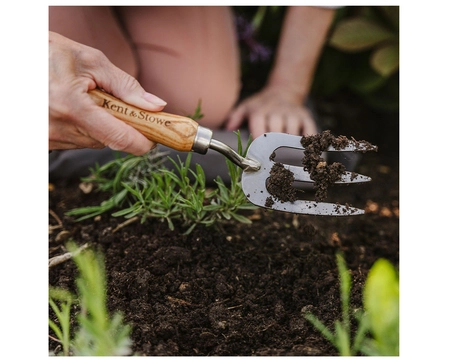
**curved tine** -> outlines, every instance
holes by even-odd
[[[272,152],[281,147],[304,149],[303,145],[301,143],[302,136],[288,134],[284,133],[268,132],[259,137],[253,140],[253,144],[257,140],[262,144],[256,146],[267,147]],[[369,145],[362,145],[353,140],[349,140],[348,144],[345,148],[335,149],[332,145],[324,152],[361,152],[373,150]]]
[[[266,180],[269,174],[264,175],[257,172],[244,172],[242,176],[242,189],[248,200],[255,205],[269,209],[300,214],[319,215],[340,216],[357,215],[364,214],[364,210],[359,209],[343,205],[328,203],[323,203],[314,201],[298,200],[294,202],[280,202],[273,198],[266,188]],[[272,205],[268,206],[266,204],[269,198],[273,200]]]
[[[341,180],[336,182],[336,184],[347,183],[355,183],[370,182],[372,179],[368,176],[363,175],[358,173],[345,171],[345,174],[342,175]]]
[[[344,184],[355,183],[370,182],[371,178],[367,176],[352,172],[347,171],[342,175],[340,180],[335,182],[337,184]],[[294,179],[297,181],[306,182],[310,183],[315,182],[310,178],[310,174],[301,167],[297,166],[283,164],[283,166],[294,174]]]
[[[270,166],[274,164],[270,159],[272,153],[279,148],[291,148],[304,149],[300,143],[301,136],[297,136],[283,133],[265,133],[265,134],[257,138],[251,143],[247,156],[260,162],[263,168],[268,172]],[[337,181],[336,184],[360,183],[372,181],[370,177],[356,173],[350,172],[345,172],[340,181]],[[295,180],[309,183],[313,182],[310,178],[310,174],[303,169],[303,167],[293,165],[283,164],[284,167],[294,173]],[[353,151],[356,149],[355,145],[352,143],[345,148],[340,150],[335,150],[331,148],[327,151]]]
[[[301,214],[316,215],[333,216],[338,216],[361,215],[365,213],[365,211],[357,208],[344,205],[311,201],[302,200],[298,200],[292,203],[275,201],[274,202],[271,207],[268,207],[263,204],[254,204],[256,205],[263,206],[270,209],[281,211],[294,213]]]
[[[261,137],[264,142],[264,146],[268,146],[271,151],[275,151],[277,149],[281,147],[295,148],[300,149],[304,149],[300,142],[302,138],[302,136],[293,135],[284,133],[273,133],[269,132],[261,136]]]
[[[311,180],[310,175],[307,171],[305,171],[303,167],[296,166],[283,164],[284,168],[292,172],[294,176],[294,180],[297,181],[312,183],[315,181]]]

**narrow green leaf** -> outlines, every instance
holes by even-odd
[[[238,207],[239,210],[254,210],[258,208],[259,207],[249,202],[248,203],[240,204]],[[246,201],[246,196],[245,199]]]
[[[63,333],[61,329],[59,328],[57,324],[50,319],[49,320],[49,325],[52,330],[55,334],[57,339],[63,343],[64,339]]]
[[[187,235],[189,235],[194,229],[197,225],[198,224],[194,223],[182,234]]]
[[[350,322],[349,311],[349,307],[351,287],[352,282],[350,273],[348,269],[344,259],[343,254],[339,252],[336,255],[338,269],[340,280],[340,290],[342,311],[343,321],[343,325],[346,331],[349,332]]]
[[[369,329],[369,324],[367,316],[362,309],[360,309],[356,312],[355,313],[355,317],[358,321],[358,326],[356,332],[354,336],[352,351],[353,354],[355,355],[362,350],[363,345],[366,338],[366,335]]]
[[[230,220],[231,218],[231,213],[225,212],[221,212],[221,216],[223,216],[226,220]]]
[[[304,317],[309,321],[310,321],[315,328],[320,331],[323,336],[334,345],[335,345],[335,337],[331,331],[314,315],[311,313],[307,313]]]
[[[233,218],[241,223],[246,224],[252,224],[252,221],[246,217],[242,215],[235,213],[230,213],[230,214]]]
[[[127,189],[123,189],[118,193],[112,196],[111,199],[112,199],[115,206],[116,206],[120,205],[122,201],[126,196],[128,192],[128,190]]]
[[[221,206],[217,204],[208,204],[210,205],[205,205],[203,208],[204,210],[208,212],[219,211],[221,208]]]
[[[120,210],[111,214],[113,217],[117,217],[129,215],[130,214],[135,215],[139,213],[139,211],[142,208],[133,206],[128,208]]]
[[[175,228],[174,224],[170,217],[167,217],[166,219],[170,230],[173,231]]]
[[[350,335],[346,328],[345,330],[345,325],[340,322],[341,321],[336,321],[335,324],[335,344],[339,350],[340,356],[351,356],[352,354],[350,348],[350,339],[349,337]]]

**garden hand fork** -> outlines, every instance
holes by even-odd
[[[340,216],[364,214],[364,210],[342,205],[315,201],[298,200],[292,201],[281,201],[271,195],[267,189],[266,183],[274,164],[273,155],[276,150],[283,147],[304,150],[300,142],[302,137],[281,133],[267,133],[257,138],[251,142],[246,157],[240,155],[229,146],[212,138],[213,132],[209,129],[201,126],[195,121],[187,117],[161,112],[149,112],[126,103],[99,89],[95,89],[89,92],[92,99],[100,106],[116,117],[136,129],[149,139],[155,142],[179,151],[193,151],[205,155],[210,148],[222,154],[243,169],[242,178],[242,190],[250,202],[258,206],[281,211],[302,214]],[[292,173],[295,181],[313,183],[308,172],[302,167],[284,164],[284,168]],[[343,184],[369,182],[372,178],[351,172],[345,172],[337,183]],[[350,141],[346,147],[338,149],[329,146],[328,151],[347,151],[351,152],[373,150],[361,148],[355,141]]]

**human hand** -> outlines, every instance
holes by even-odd
[[[126,152],[136,155],[143,155],[156,145],[132,127],[117,119],[102,108],[96,105],[87,92],[98,87],[128,103],[149,111],[161,111],[166,104],[163,100],[145,91],[140,85],[137,80],[115,66],[100,51],[73,41],[53,32],[49,32],[49,150],[64,149],[87,148],[99,149],[108,146],[112,149]]]
[[[226,124],[227,130],[237,130],[246,118],[248,119],[249,132],[255,138],[267,132],[282,132],[295,135],[312,135],[317,134],[317,128],[314,120],[309,110],[300,102],[295,94],[283,88],[272,86],[267,86],[261,91],[243,101],[232,111]]]

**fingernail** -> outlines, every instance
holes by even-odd
[[[147,101],[159,106],[164,106],[168,103],[158,97],[150,93],[146,93],[148,92],[144,93],[144,99],[147,100]]]

